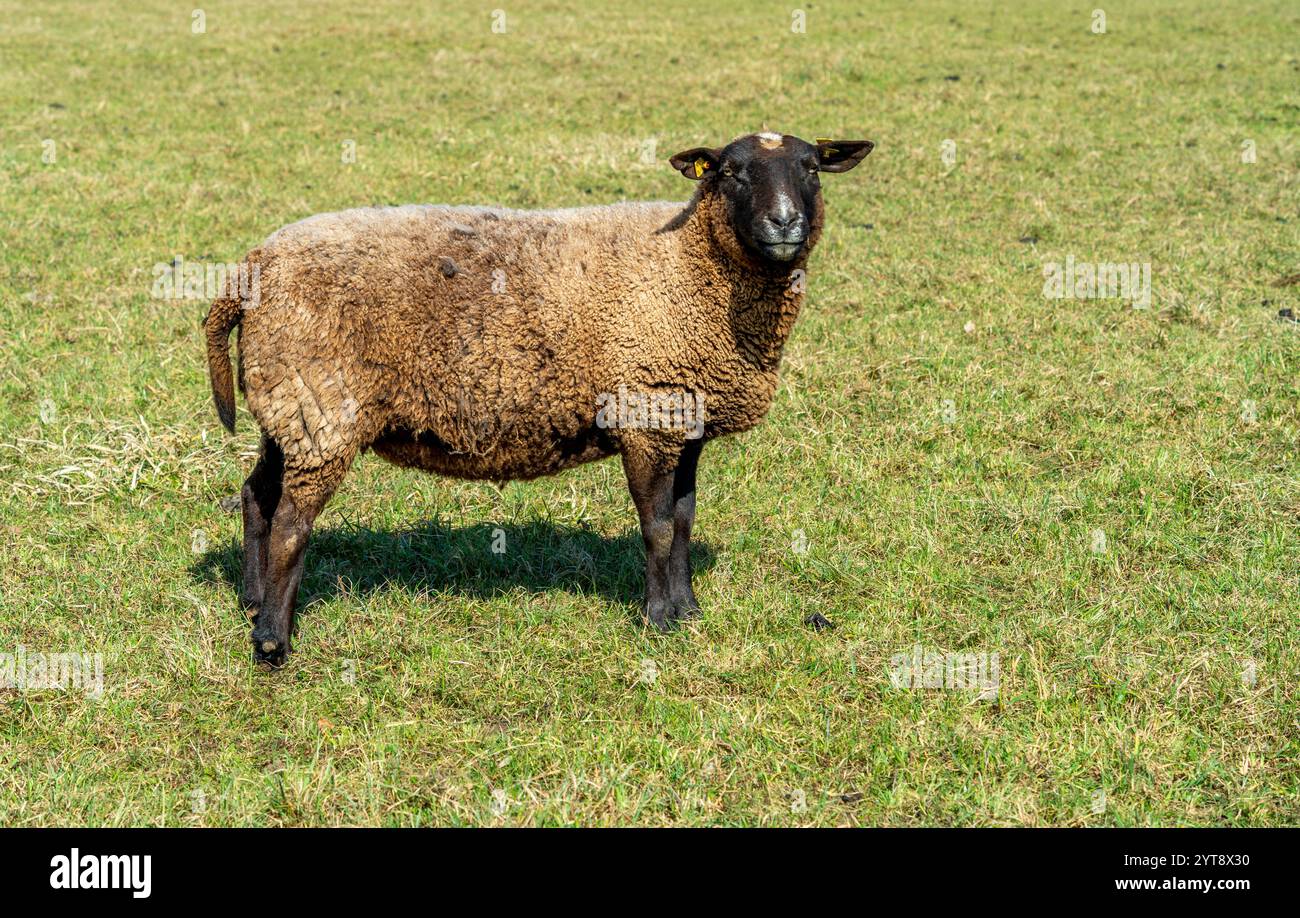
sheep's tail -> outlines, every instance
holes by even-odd
[[[236,408],[234,390],[234,382],[229,350],[229,334],[240,323],[242,316],[242,304],[237,291],[228,289],[217,298],[211,307],[204,324],[206,334],[208,370],[217,414],[223,426],[233,434],[235,427]]]

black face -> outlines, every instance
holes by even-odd
[[[727,200],[733,228],[737,235],[751,250],[771,261],[786,262],[795,259],[803,249],[809,235],[820,191],[817,148],[799,139],[766,139],[761,135],[740,139],[723,149],[716,179],[719,194]]]
[[[720,150],[698,148],[673,156],[671,163],[689,178],[704,180],[725,200],[733,232],[746,248],[767,262],[783,263],[795,260],[806,248],[819,212],[820,172],[846,172],[869,153],[873,145],[868,141],[824,141],[814,145],[791,135],[762,133],[739,138]]]

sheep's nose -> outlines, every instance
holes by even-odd
[[[784,208],[770,213],[765,216],[765,221],[768,225],[783,241],[790,242],[802,241],[805,235],[802,216],[792,208]]]

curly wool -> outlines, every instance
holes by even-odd
[[[802,285],[790,281],[804,258],[775,272],[749,255],[731,230],[726,201],[705,181],[687,205],[659,202],[549,211],[423,206],[360,209],[315,216],[277,231],[245,258],[260,278],[256,298],[245,305],[231,295],[215,302],[206,321],[210,370],[219,414],[233,431],[234,405],[226,337],[239,324],[240,387],[259,426],[283,450],[287,486],[309,487],[313,469],[344,469],[366,448],[396,463],[463,478],[502,480],[538,477],[631,449],[668,468],[682,448],[683,430],[601,427],[595,423],[599,396],[616,391],[690,391],[705,405],[705,439],[750,429],[766,415],[774,396],[781,353],[803,301]],[[820,209],[812,223],[811,249],[822,224]]]

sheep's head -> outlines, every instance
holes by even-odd
[[[718,206],[711,210],[724,225],[724,243],[734,241],[737,256],[785,267],[809,252],[819,236],[822,219],[819,173],[846,172],[858,164],[875,146],[870,140],[819,140],[815,145],[794,136],[763,132],[742,137],[721,148],[694,148],[671,157],[670,164],[688,178],[704,183],[700,194],[715,196]]]

